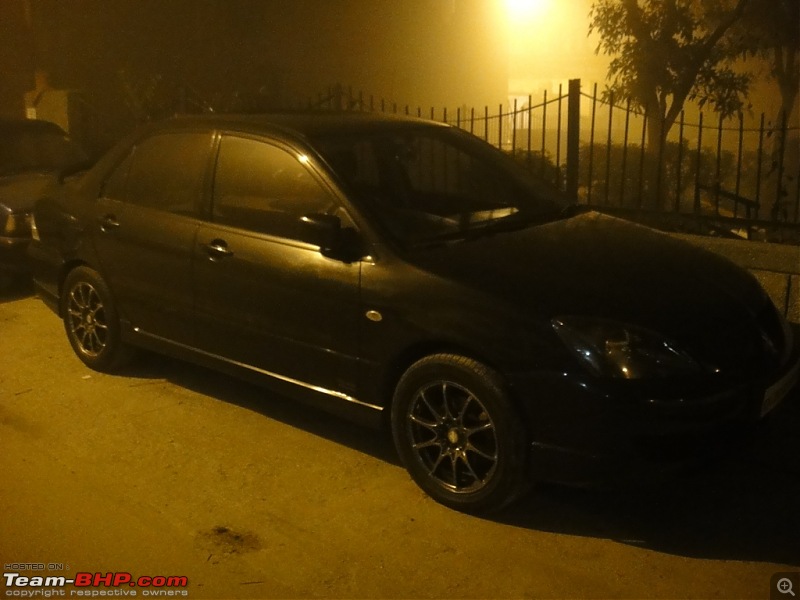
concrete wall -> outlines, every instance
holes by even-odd
[[[683,234],[675,234],[675,236],[696,245],[724,256],[741,266],[746,268],[754,274],[777,306],[792,322],[800,323],[800,247],[796,246],[739,240],[725,239]]]

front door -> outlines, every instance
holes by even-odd
[[[348,395],[355,391],[358,361],[359,334],[358,330],[360,262],[345,262],[323,256],[318,248],[302,240],[302,215],[335,211],[335,197],[302,157],[285,147],[254,139],[222,136],[214,180],[212,221],[199,229],[194,249],[193,265],[199,344],[203,350],[296,383]]]

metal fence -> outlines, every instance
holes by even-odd
[[[648,143],[648,121],[646,111],[635,110],[629,103],[619,104],[613,97],[602,99],[595,84],[591,93],[582,92],[580,80],[571,80],[566,91],[560,86],[556,95],[517,97],[511,104],[477,108],[406,107],[337,86],[306,104],[309,108],[392,112],[443,121],[466,130],[509,153],[541,177],[546,178],[575,201],[611,213],[624,215],[657,225],[697,232],[800,244],[800,131],[781,118],[777,123],[769,121],[764,113],[747,127],[743,114],[726,120],[702,111],[690,119],[683,112],[657,148]]]

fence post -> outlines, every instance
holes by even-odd
[[[777,185],[775,201],[771,210],[771,216],[773,221],[778,221],[780,218],[780,211],[784,193],[784,163],[786,152],[786,142],[788,131],[787,115],[786,111],[782,111],[779,124],[779,136],[776,141],[776,147],[773,151],[773,162],[777,167]],[[785,218],[788,220],[788,204],[786,208],[787,213]]]
[[[683,156],[685,121],[685,111],[682,110],[680,114],[679,133],[679,137],[676,174],[676,195],[674,212],[677,214],[681,212],[682,188],[682,174]],[[664,131],[663,126],[661,131]]]
[[[622,157],[620,176],[620,187],[619,206],[624,207],[625,196],[628,147],[630,125],[631,107],[631,100],[629,97],[626,102],[625,113],[625,122],[623,138]]]
[[[758,219],[759,215],[761,195],[763,158],[763,147],[765,131],[765,113],[762,112],[760,118],[759,139],[757,155],[757,167],[755,193],[755,218]]]
[[[513,106],[512,125],[512,131],[511,152],[513,156],[516,150],[517,124],[517,98],[514,98]]]
[[[700,217],[701,207],[700,189],[701,181],[702,153],[703,123],[703,112],[700,111],[699,116],[698,133],[696,159],[695,182],[694,207],[694,216]]]
[[[606,147],[605,182],[604,204],[609,205],[610,199],[610,191],[611,187],[610,183],[611,175],[612,134],[614,102],[614,95],[613,90],[609,94],[608,107],[609,105],[608,118],[608,123]]]
[[[528,169],[531,169],[532,157],[532,96],[530,93],[528,96],[527,119],[527,163]]]
[[[593,88],[590,133],[588,161],[587,194],[587,204],[591,206],[592,204],[592,184],[594,176],[594,172],[593,168],[594,164],[595,139],[596,121],[597,95],[597,83],[595,83]]]
[[[578,202],[579,172],[580,113],[580,95],[581,79],[576,79],[569,80],[568,95],[567,149],[566,182],[566,191],[568,198],[574,202]]]
[[[502,102],[499,106],[498,121],[498,147],[501,151],[503,148],[503,106]]]

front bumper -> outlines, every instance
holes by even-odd
[[[800,326],[795,325],[793,350],[778,371],[770,376],[752,377],[735,383],[694,385],[688,393],[677,388],[657,390],[654,386],[632,382],[613,382],[609,385],[576,380],[566,375],[541,375],[514,380],[513,388],[523,410],[531,433],[530,472],[533,479],[580,485],[593,485],[638,480],[683,468],[710,456],[725,455],[747,446],[764,426],[763,421],[791,394],[794,400],[800,401],[800,394],[795,394],[800,376]],[[547,390],[537,399],[525,399],[524,390]]]

